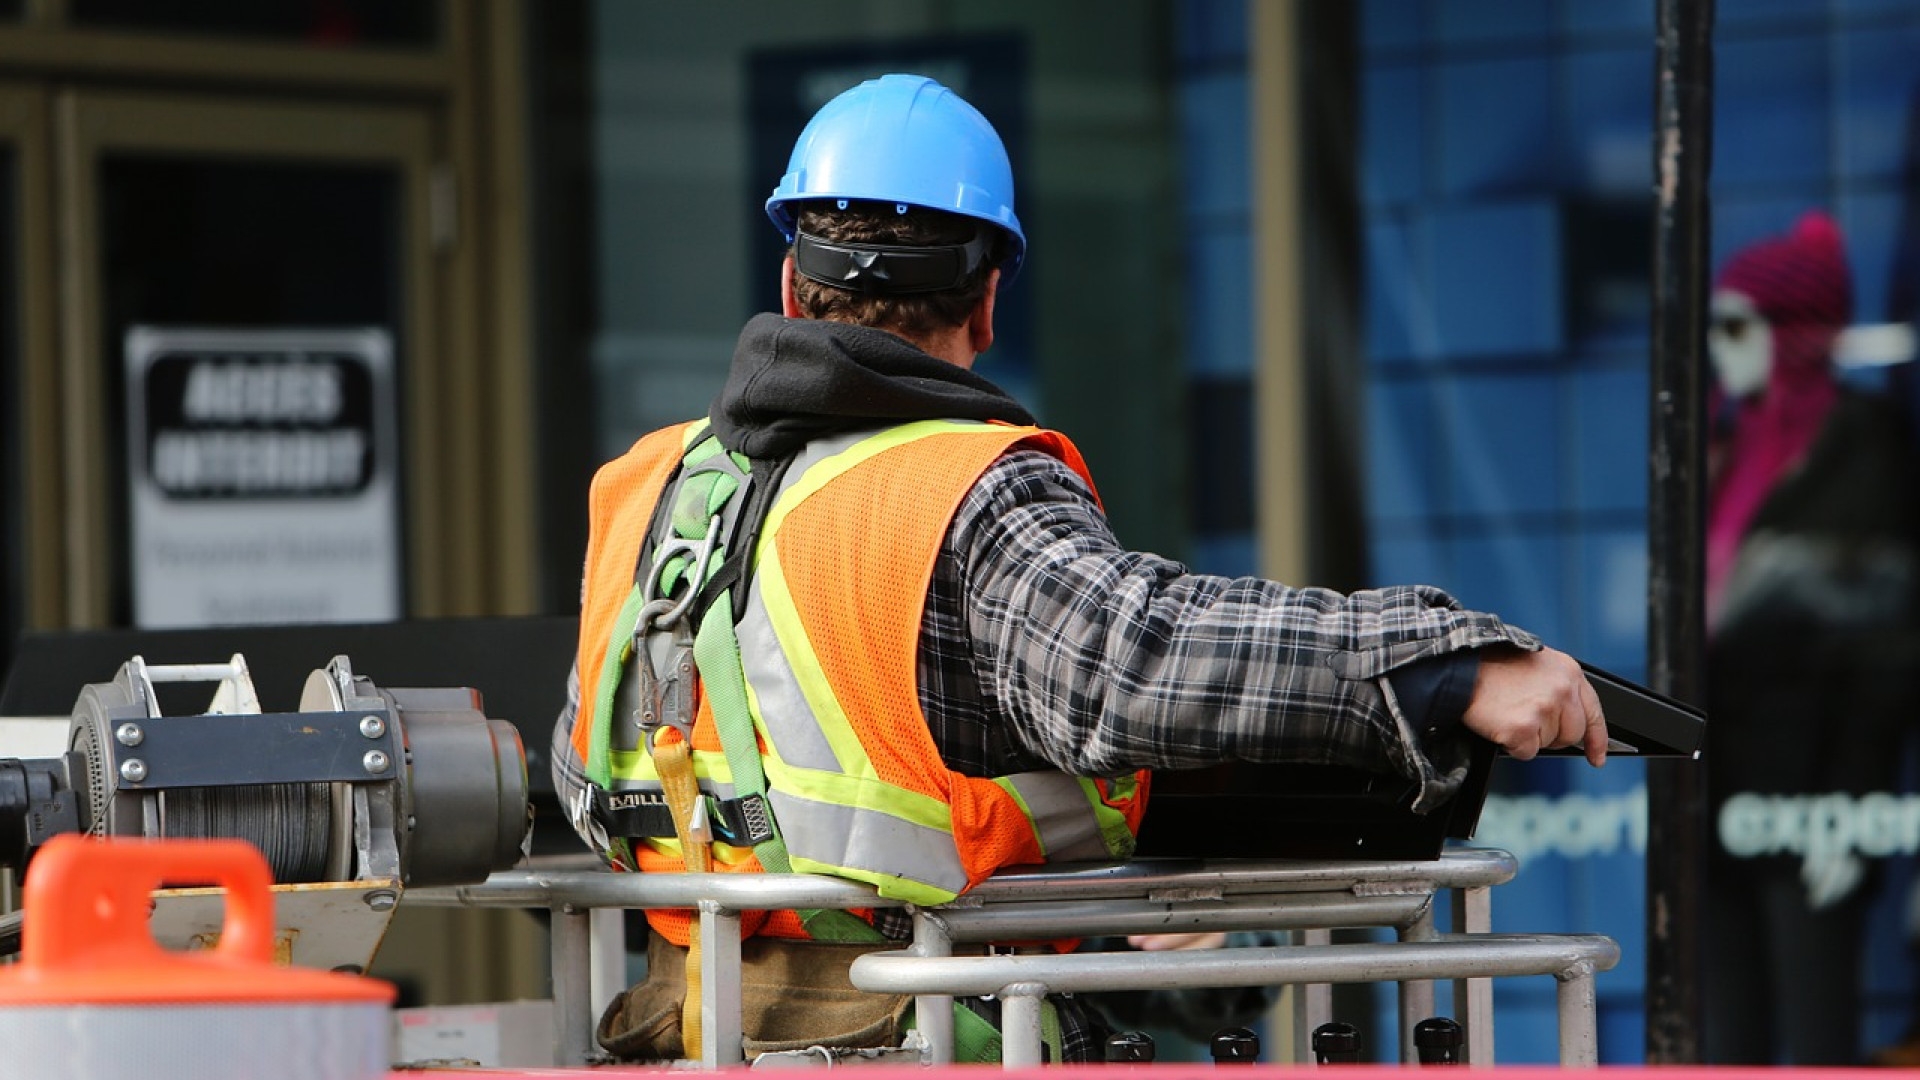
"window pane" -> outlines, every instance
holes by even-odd
[[[762,209],[807,118],[836,93],[886,71],[921,72],[952,86],[992,121],[1012,157],[1018,215],[1030,241],[1029,259],[996,305],[996,341],[976,369],[1076,440],[1099,476],[1119,535],[1138,546],[1179,554],[1189,543],[1180,486],[1182,421],[1161,406],[1181,389],[1177,294],[1162,275],[1181,259],[1172,102],[1165,72],[1169,14],[1156,3],[901,2],[877,7],[810,0],[782,5],[780,20],[744,20],[724,6],[638,4],[603,0],[591,5],[591,149],[597,280],[591,348],[597,456],[612,457],[642,431],[704,412],[723,379],[740,326],[755,312],[777,310],[781,241]],[[1089,394],[1091,385],[1132,388],[1128,394]]]

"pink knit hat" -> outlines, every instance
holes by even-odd
[[[1774,382],[1795,382],[1811,370],[1823,372],[1829,367],[1833,340],[1849,320],[1852,307],[1852,284],[1842,237],[1836,223],[1823,211],[1805,213],[1788,234],[1760,241],[1737,252],[1723,268],[1715,287],[1748,295],[1775,335]]]

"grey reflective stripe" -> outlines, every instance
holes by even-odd
[[[957,895],[967,887],[967,877],[951,834],[916,824],[889,814],[801,798],[775,788],[767,792],[791,855],[830,866],[907,879]]]
[[[1008,775],[1000,778],[1018,793],[1033,823],[1048,862],[1077,861],[1107,861],[1113,858],[1104,838],[1097,816],[1085,790],[1078,780],[1056,771],[1034,771]]]
[[[835,773],[845,770],[812,714],[784,650],[780,647],[763,599],[763,580],[757,573],[736,626],[743,671],[754,696],[765,735],[783,761],[791,766]],[[810,468],[871,436],[871,431],[815,441],[793,460],[785,474],[776,505]]]
[[[779,644],[756,579],[745,609],[735,628],[740,648],[742,667],[768,738],[782,760],[792,766],[835,773],[845,771],[810,710],[794,672]]]

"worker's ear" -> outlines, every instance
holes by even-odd
[[[795,265],[793,256],[789,254],[784,260],[781,275],[780,289],[782,302],[782,314],[788,318],[799,318],[801,315],[794,292],[794,283]]]
[[[997,284],[1000,278],[1000,270],[996,268],[990,272],[983,296],[971,314],[968,323],[968,327],[971,349],[977,354],[986,352],[994,340],[994,310],[997,292]]]

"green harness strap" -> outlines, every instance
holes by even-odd
[[[956,999],[953,1004],[953,1064],[1001,1064],[1005,1037],[991,1022]],[[1051,1056],[1051,1064],[1063,1063],[1064,1040],[1057,1007],[1052,999],[1046,998],[1041,1001],[1042,1042]],[[906,1031],[916,1030],[917,1018],[910,1009],[904,1025]]]
[[[712,435],[697,441],[683,457],[682,477],[662,498],[671,501],[666,526],[675,537],[713,542],[703,566],[690,566],[682,557],[670,560],[652,586],[665,596],[677,585],[697,595],[731,563],[751,558],[762,520],[745,518],[770,502],[766,491],[758,501],[747,496],[756,485],[774,482],[767,474],[755,479],[751,462],[724,450]],[[763,869],[771,873],[792,873],[791,858],[766,799],[767,785],[749,702],[735,625],[731,585],[718,591],[703,609],[697,602],[681,607],[679,618],[695,620],[694,661],[733,781],[736,801],[750,799],[765,807],[766,838],[752,848]],[[844,942],[868,942],[885,940],[871,925],[843,910],[809,909],[798,912],[809,935],[815,939]],[[707,465],[689,476],[687,466]]]

